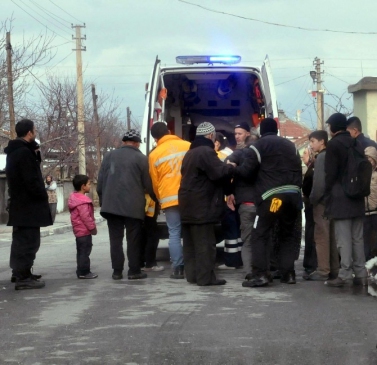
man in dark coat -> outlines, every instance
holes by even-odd
[[[356,138],[360,143],[364,150],[368,147],[375,147],[377,150],[377,143],[371,139],[365,136],[362,132],[362,124],[359,118],[355,116],[354,117],[350,117],[347,121],[347,131],[350,133],[351,137]]]
[[[44,287],[45,283],[39,280],[41,276],[32,274],[31,270],[33,266],[35,258],[40,246],[40,227],[48,226],[53,224],[48,202],[48,196],[44,186],[44,182],[41,174],[39,157],[36,152],[37,145],[35,141],[36,133],[34,124],[31,120],[23,119],[17,123],[16,128],[17,139],[10,141],[4,151],[7,155],[6,164],[5,168],[10,196],[9,215],[8,225],[13,226],[12,241],[10,259],[10,267],[13,269],[12,280],[15,284],[15,290],[28,289],[34,289]]]
[[[252,275],[250,280],[244,281],[242,285],[246,287],[253,287],[266,286],[271,278],[269,270],[270,262],[270,247],[271,231],[275,223],[279,221],[279,270],[282,276],[281,282],[292,284],[296,283],[295,276],[294,263],[296,259],[295,246],[295,224],[302,205],[301,194],[302,176],[300,158],[293,143],[277,135],[278,131],[276,121],[271,118],[266,118],[261,123],[260,128],[261,138],[247,149],[248,155],[240,166],[236,167],[236,174],[246,179],[254,179],[253,188],[257,213],[252,234],[253,239],[252,246]]]
[[[364,198],[351,198],[346,195],[343,188],[342,183],[343,176],[346,170],[348,161],[348,150],[353,144],[353,139],[347,130],[347,119],[342,113],[334,113],[327,121],[330,127],[332,138],[328,143],[326,151],[325,162],[325,216],[333,220],[335,239],[339,253],[341,257],[341,267],[337,278],[324,282],[330,286],[343,286],[347,280],[352,279],[352,274],[355,273],[355,283],[362,283],[367,275],[365,267],[365,260],[363,236],[363,220],[365,212],[364,202]],[[364,148],[358,143],[359,153],[364,154]]]
[[[123,136],[123,146],[106,154],[102,163],[99,174],[97,187],[101,208],[101,215],[107,220],[110,242],[111,257],[113,272],[112,279],[117,280],[122,279],[125,259],[123,248],[124,229],[126,229],[128,265],[128,280],[146,278],[147,274],[141,272],[140,261],[142,238],[142,225],[145,217],[146,193],[155,198],[149,173],[148,158],[139,151],[141,140],[139,131],[131,129]]]
[[[223,187],[226,183],[229,183],[234,167],[223,162],[218,158],[214,149],[215,129],[213,125],[207,122],[203,122],[198,126],[195,139],[192,143],[190,149],[183,159],[181,171],[182,177],[178,197],[182,226],[183,250],[186,278],[188,282],[195,283],[200,286],[215,285],[224,285],[226,280],[217,280],[214,271],[216,256],[215,224],[221,221],[225,208],[225,203]]]

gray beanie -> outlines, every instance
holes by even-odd
[[[199,136],[203,136],[208,135],[215,132],[215,128],[211,123],[207,122],[202,122],[204,123],[199,124],[198,128],[197,126],[196,135]]]

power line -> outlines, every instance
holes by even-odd
[[[55,20],[61,24],[65,27],[69,29],[71,29],[70,27],[58,20],[59,19],[63,20],[65,22],[70,24],[70,22],[58,16],[52,12],[46,9],[39,4],[36,3],[32,0],[30,0],[31,3],[36,6],[41,10],[47,15],[53,18],[56,18],[53,20]]]
[[[279,86],[290,82],[301,78],[303,77],[307,77],[308,76],[307,72],[306,74],[300,76],[289,80],[275,85],[275,86]]]
[[[36,18],[26,10],[24,9],[13,0],[10,1],[13,3],[23,11],[26,13],[35,20],[47,29],[51,31],[54,34],[68,41],[68,39],[61,35],[57,33],[51,29],[46,25],[44,24]]]
[[[269,25],[290,28],[307,31],[320,32],[328,32],[348,34],[376,35],[377,32],[370,32],[348,31],[344,31],[329,29],[309,28],[289,25],[271,22],[261,20],[253,18],[246,17],[234,14],[205,7],[201,5],[193,3],[183,0],[177,0],[180,2],[184,3],[201,8],[208,11],[229,16],[238,18],[257,22]]]
[[[23,2],[23,0],[19,0],[22,4],[28,7],[31,11],[35,13],[40,17],[50,23],[54,26],[65,32],[69,34],[72,34],[61,27],[52,22],[51,20],[45,17],[28,5]]]
[[[65,10],[56,4],[51,0],[50,1],[51,3],[60,9],[64,12],[71,17],[72,17],[81,23],[85,23],[81,21],[77,18],[71,14],[69,13]]]
[[[342,79],[338,78],[338,77],[331,74],[326,71],[325,73],[330,76],[335,78],[349,85],[350,83]]]

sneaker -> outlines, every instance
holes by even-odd
[[[143,279],[147,278],[147,274],[143,273],[138,273],[140,274],[136,274],[128,275],[128,279],[131,280]]]
[[[15,290],[16,290],[37,289],[42,288],[45,286],[45,282],[44,281],[36,280],[31,277],[28,278],[20,280],[17,277],[15,285]]]
[[[112,279],[115,280],[121,280],[123,277],[122,270],[114,270],[112,275]]]
[[[333,287],[341,287],[345,285],[346,281],[338,277],[336,279],[330,280],[325,281],[325,285]]]
[[[281,283],[292,284],[296,284],[295,273],[293,272],[289,272],[281,277],[280,281]]]
[[[217,269],[222,270],[235,270],[235,267],[231,267],[224,264],[220,265],[217,267]]]
[[[313,271],[306,280],[315,281],[324,281],[329,280],[329,275],[325,275],[321,274],[317,271]]]
[[[268,277],[264,275],[260,277],[255,277],[250,280],[247,280],[242,283],[242,286],[245,287],[259,287],[268,286],[270,281]]]
[[[174,268],[172,274],[171,273],[170,278],[175,279],[184,279],[184,266],[181,266]]]
[[[148,268],[146,267],[142,269],[142,271],[149,272],[159,272],[164,270],[165,269],[164,266],[159,266],[158,265]]]
[[[304,280],[310,280],[310,275],[315,272],[315,270],[309,271],[305,270],[302,277],[303,277]]]
[[[98,275],[90,272],[91,273],[89,273],[85,275],[78,275],[78,279],[94,279],[98,277]]]
[[[31,274],[31,278],[35,279],[33,280],[38,280],[42,278],[42,275],[37,275]],[[16,282],[17,278],[16,276],[12,275],[11,278],[11,282],[14,283]]]

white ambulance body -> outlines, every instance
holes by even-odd
[[[262,67],[241,66],[241,56],[180,56],[176,58],[178,65],[172,66],[162,66],[160,60],[156,58],[151,78],[146,90],[146,103],[142,127],[142,143],[140,147],[143,153],[148,154],[153,147],[154,141],[150,134],[150,128],[157,120],[166,122],[171,133],[191,142],[195,134],[195,129],[203,121],[211,122],[215,126],[216,130],[222,132],[228,137],[231,144],[236,144],[233,139],[234,126],[241,122],[246,122],[252,127],[258,128],[260,121],[265,117],[271,117],[277,119],[278,115],[274,84],[268,58],[266,57]]]

